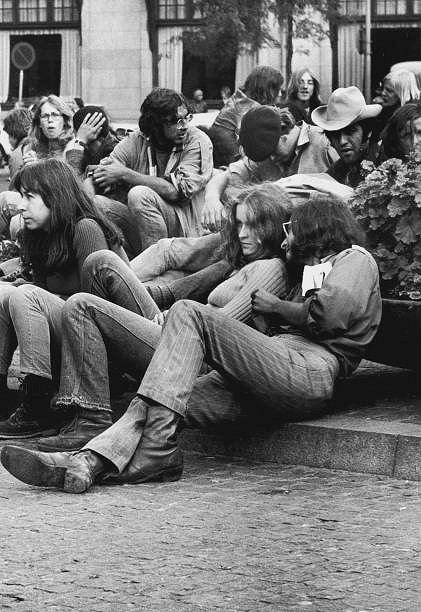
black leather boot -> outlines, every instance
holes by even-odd
[[[22,400],[16,409],[7,420],[0,422],[0,439],[22,439],[34,437],[51,435],[57,432],[60,426],[57,420],[57,416],[52,412],[50,404],[53,393],[53,385],[50,379],[45,378],[30,374],[25,377],[22,387]]]
[[[141,440],[130,462],[121,474],[108,474],[103,483],[128,483],[135,484],[155,481],[159,482],[174,481],[180,479],[183,469],[183,458],[181,450],[177,447],[177,431],[180,415],[161,405],[154,405],[148,407],[148,412]]]
[[[49,452],[60,451],[76,451],[80,449],[91,440],[112,425],[111,411],[103,410],[89,410],[76,407],[76,413],[74,417],[70,422],[63,426],[58,435],[44,438],[38,442],[38,448],[43,451]]]

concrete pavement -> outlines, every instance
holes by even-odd
[[[419,499],[419,483],[347,472],[218,459],[188,453],[184,478],[177,483],[95,488],[80,497],[32,488],[19,482],[0,469],[0,495],[2,504],[0,576],[0,608],[26,612],[57,611],[121,612],[131,610],[196,612],[217,610],[235,611],[400,612],[417,612],[421,609]]]

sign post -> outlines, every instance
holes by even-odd
[[[24,42],[19,42],[13,46],[11,53],[11,62],[19,71],[19,89],[18,100],[20,105],[22,103],[23,93],[23,89],[24,71],[32,67],[36,58],[36,53],[34,47],[30,43]]]

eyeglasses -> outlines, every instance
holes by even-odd
[[[59,120],[62,116],[62,114],[54,112],[50,113],[45,113],[40,115],[40,119],[43,121],[49,121],[51,118],[54,122],[55,121]]]
[[[286,238],[289,238],[292,228],[292,222],[290,221],[282,224],[284,233],[285,233]]]
[[[193,114],[192,113],[188,113],[185,117],[183,117],[176,119],[172,121],[167,121],[167,125],[172,126],[176,126],[177,128],[181,128],[188,124],[192,119],[193,118]]]

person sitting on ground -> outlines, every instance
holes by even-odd
[[[243,87],[237,89],[218,114],[209,130],[209,134],[212,140],[214,148],[214,167],[226,166],[240,157],[240,151],[238,141],[238,133],[243,115],[249,110],[261,104],[274,106],[279,98],[280,92],[284,79],[282,74],[277,70],[268,66],[257,66],[247,77]]]
[[[212,231],[216,231],[220,228],[224,215],[222,196],[228,186],[260,182],[264,180],[276,181],[282,178],[296,174],[325,173],[340,158],[327,137],[320,128],[308,125],[304,122],[297,126],[289,110],[262,105],[248,111],[242,118],[239,140],[246,156],[232,164],[223,172],[215,172],[205,190],[205,204],[202,214],[202,224]]]
[[[121,365],[124,370],[140,381],[161,335],[163,316],[157,303],[151,297],[147,290],[118,258],[103,250],[86,259],[82,275],[82,288],[97,295],[81,293],[77,299],[69,298],[65,306],[67,314],[63,314],[63,331],[61,385],[56,401],[59,406],[72,406],[76,411],[76,417],[71,425],[66,424],[59,435],[41,440],[40,447],[47,450],[78,449],[105,428],[106,418],[110,412],[107,358]],[[287,277],[282,248],[283,222],[290,218],[290,202],[286,193],[282,193],[270,183],[244,189],[233,202],[226,228],[224,252],[226,259],[224,279],[228,268],[232,273],[214,289],[216,282],[207,288],[214,288],[208,295],[206,309],[222,313],[228,318],[252,324],[250,293],[260,288],[282,297],[287,293]]]
[[[258,331],[215,310],[188,300],[179,301],[171,308],[158,344],[135,397],[124,416],[107,430],[92,440],[78,453],[46,453],[13,446],[3,447],[1,454],[1,463],[16,478],[31,485],[57,487],[69,493],[83,493],[96,482],[131,483],[174,481],[182,477],[183,457],[177,445],[177,430],[182,420],[210,410],[204,419],[209,423],[232,419],[245,412],[262,421],[270,414],[276,414],[288,421],[317,415],[332,396],[335,380],[340,376],[350,376],[358,365],[380,322],[381,302],[377,265],[371,255],[356,243],[361,240],[361,231],[347,205],[334,199],[321,197],[293,210],[291,220],[285,228],[287,234],[285,245],[287,256],[305,266],[302,281],[285,300],[257,287],[248,299],[255,315],[271,316],[270,336]],[[215,370],[199,377],[204,363],[211,365]],[[72,298],[72,309],[80,298]],[[94,377],[85,376],[85,385]]]
[[[320,83],[312,71],[308,68],[303,68],[292,73],[290,81],[288,85],[287,94],[287,99],[285,103],[280,105],[280,108],[287,107],[293,115],[296,122],[304,121],[308,124],[312,124],[311,114],[314,109],[323,103],[319,96],[320,88]]]
[[[361,162],[366,159],[373,161],[377,158],[378,150],[374,153],[370,148],[370,139],[373,127],[373,120],[381,111],[381,106],[377,104],[366,104],[363,94],[356,86],[335,89],[329,98],[328,103],[317,108],[311,113],[314,124],[322,128],[326,133],[340,158],[328,171],[330,175],[338,181],[355,188],[363,179],[361,172]]]
[[[20,197],[19,193],[13,190],[13,178],[16,173],[23,165],[23,150],[28,141],[28,135],[32,122],[32,114],[30,110],[25,108],[11,110],[6,116],[3,123],[3,130],[8,136],[12,150],[8,158],[9,172],[11,180],[10,189],[3,191],[0,195],[0,236],[7,239],[10,238],[9,226],[12,217],[18,213],[18,208],[20,201]]]
[[[33,116],[30,110],[26,108],[22,108],[18,109],[15,109],[9,112],[4,119],[3,124],[3,129],[8,135],[12,151],[8,160],[9,170],[11,179],[22,166],[23,164],[23,147],[28,141],[28,136],[32,123]]]
[[[125,204],[101,195],[97,196],[95,201],[122,230],[134,256],[163,237],[201,235],[200,210],[204,187],[210,178],[213,170],[212,145],[207,135],[197,128],[189,125],[192,115],[188,112],[186,100],[182,94],[169,89],[154,88],[142,104],[138,130],[134,131],[116,146],[110,156],[93,169],[92,177],[95,185],[104,188],[122,184],[125,188],[125,195],[119,197]]]
[[[199,113],[204,113],[208,112],[208,108],[206,103],[204,99],[204,95],[202,89],[196,89],[193,93],[192,100],[189,105],[189,107],[194,114]]]
[[[73,148],[74,140],[74,136],[72,120],[72,111],[62,99],[52,94],[40,99],[33,112],[32,126],[29,132],[29,141],[23,150],[23,164],[30,163],[39,159],[50,158],[55,158],[66,162],[66,155],[67,151]]]
[[[70,149],[67,154],[67,162],[73,167],[77,174],[83,176],[88,165],[98,165],[102,159],[109,156],[120,140],[110,132],[108,117],[100,106],[87,105],[77,111],[73,117],[73,123],[75,135],[75,140],[73,144],[73,149]]]
[[[114,227],[100,214],[86,194],[70,167],[57,159],[49,159],[25,165],[15,178],[15,185],[22,195],[20,206],[24,227],[20,238],[22,261],[32,269],[33,284],[24,284],[17,287],[7,283],[0,283],[0,390],[3,400],[1,408],[0,438],[27,438],[42,435],[50,435],[57,430],[56,420],[50,409],[50,402],[57,379],[60,361],[61,311],[67,297],[80,290],[80,278],[83,264],[88,255],[99,249],[112,249],[128,262],[121,247],[121,240]],[[13,354],[18,345],[20,356],[20,369],[24,377],[22,403],[8,419],[7,375]]]
[[[382,134],[381,148],[379,156],[379,163],[391,158],[397,158],[406,161],[411,152],[420,147],[418,143],[421,143],[421,101],[414,103],[407,103],[394,112]]]

